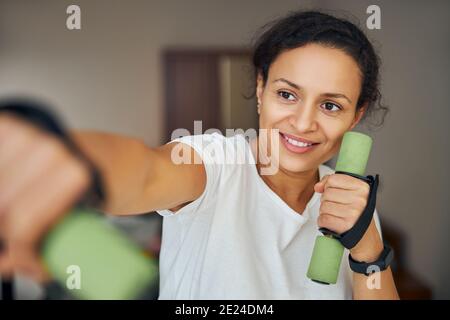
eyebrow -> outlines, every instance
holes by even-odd
[[[351,105],[352,103],[352,102],[348,97],[343,94],[339,93],[322,93],[321,96],[323,96],[333,98],[343,98],[347,100]],[[298,90],[302,90],[304,89],[300,86],[288,80],[283,78],[280,78],[273,81],[274,82],[283,82],[294,88]]]

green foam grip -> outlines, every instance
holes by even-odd
[[[307,274],[308,278],[317,282],[328,284],[336,284],[344,249],[343,245],[337,240],[328,236],[317,236]],[[364,175],[372,145],[372,138],[362,133],[354,132],[345,132],[336,164],[335,171],[341,171],[360,175]]]
[[[75,209],[53,228],[43,241],[42,256],[45,266],[53,277],[76,298],[94,300],[121,300],[136,299],[148,286],[156,281],[158,276],[158,269],[156,261],[144,255],[143,251],[128,239],[118,230],[104,221],[98,214],[81,209]],[[74,265],[78,273],[80,288],[74,288],[68,285],[74,275],[71,270]]]
[[[372,138],[364,134],[357,132],[348,132],[344,134],[344,135],[336,165],[335,170],[340,171],[361,175],[365,174],[366,167],[369,157],[372,145]]]
[[[344,249],[341,243],[337,240],[331,237],[323,236],[317,236],[307,274],[307,277],[317,282],[320,282],[326,284],[336,284]]]

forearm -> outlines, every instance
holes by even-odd
[[[354,273],[353,278],[353,299],[358,300],[398,300],[399,298],[394,282],[392,273],[390,268],[389,268],[381,272],[375,273],[368,277],[362,274]]]
[[[369,276],[357,273],[353,273],[353,298],[358,300],[363,299],[376,300],[380,299],[389,300],[399,299],[392,273],[391,268],[387,268],[386,270],[374,273]],[[383,243],[373,220],[364,236],[355,248],[350,251],[353,258],[358,261],[364,261],[368,262],[377,260],[383,250]]]
[[[151,172],[151,149],[147,147],[139,140],[122,136],[106,133],[87,131],[76,131],[71,133],[76,143],[97,168],[101,174],[103,185],[105,191],[106,197],[105,201],[99,209],[104,212],[112,214],[123,214],[132,213],[132,203],[139,198],[145,188]]]

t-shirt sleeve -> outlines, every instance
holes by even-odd
[[[180,209],[175,212],[169,209],[156,210],[157,213],[165,217],[184,215],[195,212],[201,208],[207,206],[217,195],[217,191],[222,168],[221,164],[224,164],[223,143],[225,138],[220,133],[214,133],[208,134],[186,136],[172,140],[168,143],[181,142],[175,151],[175,154],[180,154],[181,148],[186,148],[186,146],[192,147],[202,160],[206,173],[206,185],[202,194],[195,200],[185,205]],[[179,158],[175,159],[176,163],[186,163],[187,159],[185,160]],[[191,154],[188,152],[184,152],[184,154]],[[179,183],[183,183],[181,180]]]

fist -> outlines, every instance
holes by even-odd
[[[369,185],[365,182],[354,177],[343,174],[331,174],[323,177],[314,187],[315,192],[322,193],[318,222],[319,227],[326,228],[339,234],[346,232],[353,227],[366,207],[370,190]]]
[[[46,274],[39,260],[38,245],[43,236],[57,220],[63,216],[89,186],[89,175],[88,170],[83,163],[74,156],[57,138],[38,129],[24,121],[9,114],[3,112],[0,116],[0,245],[0,273],[7,278],[13,273],[21,273],[39,281],[45,280]]]

